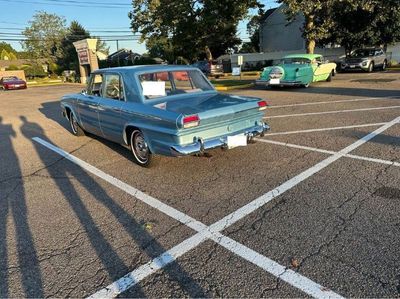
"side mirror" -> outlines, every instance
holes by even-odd
[[[87,91],[88,90],[84,89],[80,92],[84,95],[87,95]]]

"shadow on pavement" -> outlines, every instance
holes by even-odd
[[[89,240],[99,259],[113,281],[118,279],[132,270],[123,261],[114,250],[101,232],[82,198],[73,185],[71,180],[75,179],[98,201],[110,211],[118,222],[136,243],[140,249],[151,259],[156,258],[167,250],[159,243],[146,231],[141,223],[139,223],[116,202],[112,199],[102,187],[89,175],[81,168],[76,166],[71,163],[69,167],[59,167],[51,166],[46,169],[54,180],[62,194],[79,220],[86,233]],[[182,288],[192,297],[206,297],[204,291],[180,266],[177,262],[173,262],[165,271],[172,279],[178,281],[186,281]],[[23,123],[21,131],[26,138],[30,140],[34,137],[39,137],[51,143],[42,128],[38,124],[28,121],[24,116],[20,116]],[[33,145],[37,152],[43,162],[49,154],[49,150],[36,142],[32,141]],[[135,296],[140,297],[146,297],[141,287],[135,286]],[[48,106],[45,106],[42,112],[46,115]],[[50,115],[54,115],[51,111]]]
[[[12,139],[16,134],[11,125],[1,123],[2,119],[0,116],[0,128],[2,152],[1,151],[2,163],[7,163],[7,167],[10,167],[14,177],[13,186],[8,194],[1,194],[0,201],[0,298],[6,298],[10,297],[9,290],[9,279],[8,274],[12,267],[8,263],[8,251],[9,253],[8,244],[11,238],[7,238],[8,224],[8,217],[10,214],[15,228],[18,263],[18,268],[21,275],[22,285],[26,298],[40,298],[44,296],[43,289],[42,274],[39,266],[39,262],[32,234],[29,225],[27,208],[22,173],[19,160],[12,143]]]
[[[343,96],[366,97],[370,98],[373,97],[381,98],[390,97],[400,97],[400,90],[369,89],[361,88],[350,88],[336,87],[322,86],[318,86],[319,83],[313,83],[309,88],[293,87],[288,87],[276,88],[278,87],[272,89],[263,87],[256,87],[252,89],[279,92],[283,92],[292,91],[297,93],[306,94],[319,94],[338,95]]]

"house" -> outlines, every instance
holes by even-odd
[[[111,54],[107,57],[107,62],[112,63],[121,63],[121,65],[127,65],[129,61],[132,63],[136,60],[141,58],[141,55],[133,52],[131,50],[123,49],[120,49],[115,52]]]
[[[302,15],[298,15],[292,22],[288,23],[286,16],[284,12],[285,6],[281,5],[279,7],[267,10],[262,19],[260,25],[260,51],[263,52],[289,51],[298,50],[304,50],[306,46],[301,30],[304,22],[304,18]]]

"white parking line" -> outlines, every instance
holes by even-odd
[[[330,114],[347,113],[352,112],[371,111],[392,109],[395,109],[400,108],[400,106],[388,106],[384,107],[364,108],[357,109],[345,110],[328,111],[320,112],[303,113],[297,114],[277,115],[273,116],[267,116],[263,118],[265,119],[279,118],[292,117],[304,116],[319,115]]]
[[[282,135],[297,134],[304,133],[319,132],[335,130],[349,129],[354,128],[361,128],[366,127],[381,126],[387,123],[386,122],[383,122],[379,123],[374,123],[358,125],[345,126],[337,127],[325,128],[311,129],[294,131],[280,132],[272,133],[268,133],[264,135],[266,136],[273,136]]]
[[[110,175],[107,174],[86,162],[35,136],[33,140],[53,151],[89,172],[101,178],[116,187],[122,190],[163,213],[199,232],[146,264],[127,274],[113,283],[90,296],[92,298],[114,298],[135,285],[145,278],[159,270],[208,239],[210,239],[223,246],[232,252],[243,257],[250,262],[285,281],[289,284],[303,291],[312,296],[331,298],[341,298],[341,296],[301,275],[263,256],[251,249],[221,234],[220,231],[226,228],[234,222],[226,226],[220,221],[209,227],[189,216],[173,208]]]
[[[258,138],[255,139],[255,140],[266,143],[285,146],[287,147],[306,150],[316,152],[333,155],[337,153],[338,152],[327,150],[311,147],[298,145],[289,143],[279,142],[277,141]],[[344,157],[367,161],[371,162],[400,167],[400,163],[387,160],[385,160],[356,155],[348,154],[347,153]]]
[[[268,107],[269,109],[280,108],[294,107],[303,106],[319,105],[328,104],[344,103],[351,102],[369,101],[380,100],[399,100],[400,96],[399,97],[393,96],[395,97],[380,97],[362,98],[346,100],[328,101],[319,102],[301,103],[295,104],[279,105],[275,105],[277,106],[272,105]]]
[[[145,197],[143,201],[153,203],[151,206],[199,232],[194,236],[174,247],[175,248],[182,244],[186,245],[180,247],[179,254],[183,254],[200,244],[203,237],[211,239],[231,251],[263,269],[273,275],[300,289],[311,296],[318,297],[340,297],[339,295],[329,290],[301,275],[285,268],[277,263],[241,244],[219,233],[220,232],[252,213],[278,196],[298,185],[303,181],[320,171],[391,127],[400,122],[400,117],[398,117],[340,151],[336,153],[319,163],[296,176],[269,192],[263,195],[208,227],[177,210],[172,208],[94,167],[87,163],[54,146],[39,138],[34,138],[35,141],[58,153],[72,162],[141,200]],[[155,272],[151,271],[147,271],[147,275],[143,274],[139,278],[133,274],[135,270],[123,277],[123,285],[118,281],[99,291],[92,296],[95,298],[114,297],[136,284],[142,279]],[[158,270],[176,259],[173,255],[166,253],[151,262],[158,266]],[[188,246],[186,244],[192,244],[193,239],[197,240],[195,246]],[[167,211],[163,210],[167,207]]]

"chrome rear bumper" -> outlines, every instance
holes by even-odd
[[[194,143],[182,146],[178,145],[171,147],[171,152],[173,156],[183,156],[199,154],[203,153],[207,150],[218,148],[228,148],[227,140],[229,135],[207,140],[204,140],[200,137],[195,139]],[[265,122],[263,125],[255,126],[246,130],[242,132],[237,132],[232,135],[243,134],[247,137],[248,141],[252,140],[255,136],[261,136],[267,131],[271,129]]]
[[[270,84],[270,81],[268,80],[256,80],[255,83],[258,86],[293,86],[299,86],[303,83],[300,81],[280,81],[280,83],[278,84]]]

